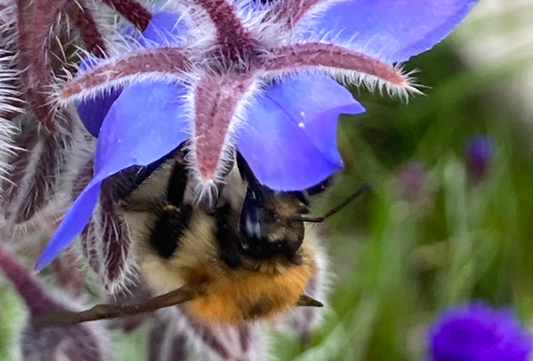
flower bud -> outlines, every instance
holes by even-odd
[[[410,161],[401,167],[397,175],[397,180],[402,196],[409,200],[416,200],[421,198],[426,192],[428,187],[427,182],[427,176],[424,163],[417,161]]]
[[[467,140],[465,154],[467,171],[469,179],[473,184],[481,183],[488,175],[490,171],[490,168],[494,151],[494,143],[489,137],[483,136],[475,136]]]

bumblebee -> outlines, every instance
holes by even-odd
[[[323,184],[303,192],[283,192],[270,189],[259,182],[242,156],[236,150],[234,166],[226,177],[226,182],[216,185],[214,200],[198,201],[193,180],[186,163],[187,151],[182,147],[150,169],[137,172],[136,186],[124,199],[120,206],[121,214],[130,230],[141,273],[154,292],[163,294],[139,305],[98,305],[87,311],[76,313],[65,311],[48,315],[39,321],[43,324],[65,324],[117,317],[128,314],[144,312],[179,304],[193,319],[207,323],[234,324],[269,317],[297,306],[309,306],[322,307],[321,303],[304,294],[304,289],[317,269],[314,251],[317,237],[312,228],[304,226],[304,222],[321,222],[324,218],[306,218],[309,211],[309,196],[321,192],[327,185]],[[337,211],[333,209],[326,217]]]

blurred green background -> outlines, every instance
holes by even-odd
[[[494,12],[478,9],[454,35],[431,50],[408,61],[407,69],[420,69],[416,76],[426,95],[411,97],[407,103],[354,89],[354,95],[366,108],[364,115],[344,118],[340,123],[339,140],[346,166],[343,176],[320,204],[318,214],[338,204],[364,182],[373,182],[374,190],[351,204],[327,221],[332,237],[328,240],[333,278],[332,295],[324,325],[313,335],[310,347],[304,349],[299,342],[282,337],[277,338],[279,360],[383,361],[423,359],[427,340],[426,327],[444,307],[474,299],[484,299],[496,306],[513,306],[525,324],[531,323],[533,313],[533,119],[525,116],[533,105],[512,98],[512,91],[527,81],[526,75],[533,70],[533,30],[524,28],[533,24],[533,3],[525,1],[493,2],[502,6]],[[469,180],[465,159],[465,143],[475,135],[486,135],[494,144],[494,153],[486,178],[475,184]],[[504,47],[498,56],[489,52],[477,56],[491,58],[480,62],[475,56],[465,59],[469,49],[479,49],[495,35]],[[520,95],[533,100],[533,93]],[[482,1],[479,7],[492,5]]]
[[[533,315],[533,119],[527,119],[519,105],[503,95],[516,80],[522,78],[533,61],[532,52],[514,50],[512,54],[490,62],[465,61],[464,53],[465,39],[484,41],[487,35],[515,28],[526,12],[532,20],[533,4],[488,16],[474,16],[451,37],[430,51],[412,59],[406,69],[419,69],[418,83],[430,87],[422,89],[427,96],[413,96],[407,103],[354,88],[354,95],[366,108],[366,113],[356,117],[343,117],[340,123],[339,142],[347,168],[335,185],[318,203],[316,213],[320,214],[343,200],[364,182],[372,182],[374,189],[326,221],[331,236],[328,240],[332,276],[331,295],[323,324],[312,336],[309,345],[302,345],[298,339],[279,334],[275,335],[272,347],[278,360],[386,361],[395,360],[420,360],[424,357],[426,339],[425,328],[443,307],[473,299],[485,299],[497,306],[513,306],[527,325]],[[488,175],[480,182],[470,183],[465,163],[465,143],[470,137],[481,134],[489,137],[495,145]],[[7,360],[17,322],[23,316],[16,299],[0,279],[0,360]],[[118,343],[119,360],[136,360],[144,345],[141,331]],[[415,184],[406,184],[406,178],[414,178]]]

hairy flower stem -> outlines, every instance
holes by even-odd
[[[61,68],[63,64],[59,66],[52,64],[53,57],[52,50],[52,37],[56,33],[58,24],[57,19],[63,14],[67,14],[78,29],[86,50],[98,57],[104,57],[106,51],[103,38],[92,15],[82,2],[71,0],[17,0],[19,64],[21,71],[21,90],[30,108],[42,124],[50,131],[56,131],[58,127],[56,120],[57,110],[53,107],[49,92],[54,85],[54,72]],[[151,13],[135,1],[127,0],[104,0],[107,4],[115,9],[135,25],[142,30],[146,28],[151,18]]]
[[[70,81],[61,91],[59,95],[60,99],[64,100],[77,95],[89,89],[122,81],[123,79],[145,73],[173,74],[175,77],[179,77],[183,71],[187,69],[189,65],[182,52],[182,48],[163,47],[153,49],[149,49],[130,56],[129,57],[106,63],[89,72]]]
[[[105,48],[104,41],[95,21],[86,7],[79,3],[73,2],[66,9],[69,16],[73,21],[77,28],[79,29],[80,35],[85,45],[86,50],[98,57],[103,58],[105,55]]]
[[[266,20],[277,22],[284,26],[287,31],[295,27],[306,14],[321,3],[327,2],[324,0],[284,0],[275,2],[274,6],[270,13],[273,16],[268,16]]]
[[[245,58],[253,58],[258,55],[260,46],[259,41],[252,36],[249,31],[244,25],[238,16],[236,7],[225,0],[194,0],[194,3],[204,9],[213,23],[216,29],[216,42],[219,48],[217,50],[222,56],[234,61]]]
[[[49,50],[50,46],[50,35],[53,31],[56,20],[59,15],[70,2],[66,0],[36,0],[30,3],[25,0],[18,0],[19,56],[23,92],[32,111],[48,130],[55,131],[57,127],[54,121],[54,112],[50,105],[47,92],[52,81],[51,67]]]
[[[270,71],[296,70],[307,67],[324,67],[333,69],[353,71],[366,75],[372,76],[393,85],[404,87],[409,87],[408,79],[396,68],[379,60],[362,53],[355,52],[333,44],[313,43],[306,43],[280,47],[273,51],[274,57],[264,65],[265,70]]]
[[[8,279],[12,282],[18,293],[26,304],[33,317],[45,314],[52,309],[59,309],[60,307],[52,302],[41,287],[32,276],[30,272],[23,266],[19,262],[11,252],[7,251],[4,247],[0,247],[0,268]],[[41,302],[34,302],[38,300]]]
[[[113,8],[124,17],[142,31],[146,29],[152,16],[150,12],[140,4],[133,0],[103,0],[106,4]]]

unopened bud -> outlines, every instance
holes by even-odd
[[[494,150],[494,143],[489,137],[480,135],[481,136],[475,136],[469,139],[466,143],[466,148],[465,152],[467,172],[469,179],[472,183],[476,184],[484,180],[490,172],[490,168],[492,161]]]

